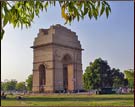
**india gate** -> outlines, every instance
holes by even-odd
[[[39,29],[39,32],[37,36],[34,41],[33,46],[30,48],[33,48],[33,84],[32,91],[35,92],[53,92],[62,91],[68,92],[66,91],[81,90],[82,88],[82,72],[83,74],[82,67],[82,58],[81,60],[82,54],[82,50],[80,42],[76,33],[65,27],[58,24],[54,25],[53,25],[48,29]]]

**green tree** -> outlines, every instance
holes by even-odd
[[[100,58],[97,59],[87,67],[83,76],[84,84],[84,88],[87,89],[94,89],[106,87],[110,87],[111,86],[110,77],[111,77],[110,74],[110,68],[108,64],[107,65],[107,61],[105,61]]]
[[[3,82],[2,85],[4,91],[11,91],[15,90],[15,85],[16,87],[17,81],[15,80],[10,80],[12,81]]]
[[[91,89],[99,89],[107,87],[114,87],[112,86],[117,87],[121,86],[125,83],[123,82],[124,80],[124,74],[118,71],[120,70],[118,69],[113,68],[111,71],[111,69],[107,62],[108,61],[103,60],[100,58],[96,59],[93,63],[92,61],[88,67],[87,67],[83,76],[84,86],[84,88],[88,90]]]
[[[125,76],[128,81],[129,86],[131,89],[131,91],[133,87],[134,89],[134,70],[132,69],[128,69],[130,70],[125,70],[124,72]]]
[[[124,81],[124,86],[128,86],[128,79],[125,78]]]
[[[28,91],[32,91],[32,83],[33,75],[29,75],[27,81],[26,79],[27,89]]]
[[[84,75],[83,76],[84,84],[84,88],[88,90],[91,89],[95,89],[99,88],[100,84],[100,77],[98,76],[100,76],[98,72],[93,70],[92,70],[91,66],[88,66],[85,71]]]
[[[30,27],[33,20],[35,16],[39,16],[40,11],[41,11],[45,10],[47,13],[47,8],[48,8],[50,4],[50,6],[54,6],[56,5],[56,0],[49,1],[39,0],[31,0],[27,1],[1,1],[0,3],[2,20],[1,31],[1,39],[3,38],[4,30],[4,28],[7,24],[8,23],[12,24],[15,27],[21,27],[22,29],[25,24],[26,28]],[[104,13],[106,13],[107,18],[108,16],[111,11],[110,5],[105,1],[87,0],[59,0],[57,2],[59,5],[61,9],[61,15],[64,20],[65,20],[65,24],[67,23],[71,23],[72,21],[76,19],[79,21],[81,19],[85,19],[83,18],[87,15],[90,19],[93,17],[96,19]]]
[[[111,71],[113,82],[113,86],[114,88],[118,88],[124,86],[125,83],[123,83],[127,81],[124,79],[124,74],[122,72],[121,73],[119,69],[116,69],[114,67]]]
[[[16,84],[16,90],[21,91],[27,90],[26,89],[26,87],[25,82],[20,82]]]

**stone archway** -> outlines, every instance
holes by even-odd
[[[81,60],[82,54],[82,49],[79,39],[78,41],[78,37],[75,32],[65,27],[58,24],[56,25],[54,25],[49,28],[45,29],[39,29],[39,33],[37,35],[34,40],[33,45],[31,48],[33,48],[33,82],[32,91],[35,92],[56,92],[59,90],[64,90],[64,87],[67,91],[70,90],[81,90],[82,88],[82,73],[83,75],[82,68],[82,58]]]
[[[46,72],[45,67],[42,63],[39,67],[39,92],[41,92],[41,93],[45,91],[44,89],[46,82]]]
[[[74,90],[74,84],[72,80],[73,80],[74,76],[73,63],[71,56],[68,54],[64,55],[64,56],[62,60],[63,68],[63,89],[66,91],[70,91]]]

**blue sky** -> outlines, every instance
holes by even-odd
[[[5,28],[5,34],[3,39],[1,42],[1,58],[2,56],[1,65],[2,65],[1,72],[1,78],[2,80],[7,79],[15,79],[19,81],[23,81],[27,78],[29,74],[32,74],[33,64],[32,66],[33,58],[33,50],[29,47],[33,45],[34,38],[36,37],[38,32],[40,28],[49,28],[51,25],[60,24],[70,29],[75,32],[76,32],[84,50],[82,53],[82,57],[83,71],[85,70],[86,66],[88,66],[90,61],[91,62],[93,61],[97,58],[101,57],[103,60],[107,60],[109,65],[113,68],[119,68],[121,72],[126,69],[134,68],[134,23],[134,10],[133,12],[134,3],[130,1],[129,2],[123,1],[125,2],[120,2],[116,1],[118,2],[110,2],[110,4],[112,11],[108,19],[107,19],[105,15],[101,16],[98,20],[93,19],[91,20],[87,17],[79,22],[75,21],[70,25],[64,25],[64,21],[61,17],[61,14],[59,6],[53,7],[49,7],[47,13],[42,11],[39,18],[35,17],[34,22],[30,28],[28,29],[25,28],[22,30],[19,28],[14,29],[12,26],[8,24]]]

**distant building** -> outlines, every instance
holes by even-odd
[[[32,91],[35,92],[55,92],[61,90],[69,91],[78,90],[82,89],[82,72],[83,74],[82,67],[82,50],[80,42],[77,37],[76,33],[58,24],[54,26],[52,26],[48,29],[40,29],[37,37],[35,39],[33,47],[32,45],[34,55],[33,58],[33,86]]]

